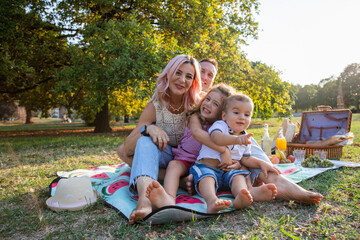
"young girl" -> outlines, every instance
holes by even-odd
[[[231,202],[222,200],[217,198],[216,193],[217,189],[230,190],[235,198],[233,205],[236,209],[243,208],[251,204],[253,200],[267,201],[274,198],[276,193],[276,186],[273,184],[264,185],[256,190],[254,188],[249,191],[246,180],[249,176],[250,172],[246,170],[231,170],[225,172],[218,168],[222,159],[218,150],[210,148],[204,144],[199,154],[197,162],[190,168],[190,174],[194,174],[195,189],[205,200],[207,204],[207,213],[215,213],[229,207]],[[217,145],[227,146],[231,151],[231,158],[238,161],[242,166],[254,168],[261,168],[265,175],[269,172],[280,174],[279,170],[271,164],[251,156],[250,149],[250,138],[253,134],[248,134],[244,131],[249,127],[253,108],[252,100],[248,96],[241,94],[235,94],[226,99],[222,116],[222,120],[215,122],[208,130],[213,141]],[[255,197],[252,196],[251,191],[254,191]]]
[[[182,176],[188,175],[190,167],[196,160],[202,145],[201,142],[214,149],[222,153],[223,162],[225,162],[229,165],[231,165],[232,161],[229,151],[226,146],[221,146],[217,145],[211,141],[210,136],[207,132],[212,123],[219,119],[221,113],[222,105],[225,99],[235,92],[233,88],[225,84],[220,84],[213,87],[209,90],[196,109],[191,113],[188,121],[188,125],[178,147],[173,149],[174,160],[170,162],[166,170],[166,173],[164,181],[164,189],[158,181],[153,181],[147,189],[147,196],[153,205],[158,208],[169,205],[175,205],[176,194],[179,186],[179,181]]]

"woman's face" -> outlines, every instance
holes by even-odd
[[[219,117],[220,109],[223,103],[223,98],[221,93],[215,90],[216,91],[211,91],[205,98],[202,102],[200,109],[200,113],[205,119],[207,122],[211,123],[215,122]]]
[[[184,95],[190,88],[193,82],[195,75],[195,70],[194,66],[190,63],[183,63],[169,80],[169,84],[170,94],[177,95]]]

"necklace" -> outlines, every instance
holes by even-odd
[[[184,102],[181,102],[183,103],[179,106],[181,107],[175,108],[169,103],[169,107],[174,111],[176,112],[180,111],[180,110],[183,106]]]

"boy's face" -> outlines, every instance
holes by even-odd
[[[240,101],[234,99],[228,104],[227,109],[224,110],[222,114],[222,118],[228,125],[233,131],[234,136],[235,135],[239,135],[242,131],[247,129],[249,126],[251,121],[252,111],[252,105],[250,102],[246,102]]]

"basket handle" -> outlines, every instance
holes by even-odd
[[[318,107],[317,105],[317,110],[320,111],[327,111],[332,110],[332,107],[327,105],[319,105]]]

